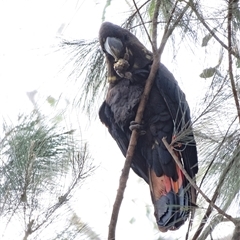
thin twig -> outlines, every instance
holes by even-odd
[[[224,211],[214,204],[207,196],[196,184],[186,171],[181,163],[175,154],[173,150],[169,144],[167,143],[166,138],[163,138],[162,140],[165,146],[169,152],[172,156],[174,160],[178,166],[181,170],[184,175],[192,186],[196,189],[210,205],[218,211],[218,213],[222,215],[228,219],[232,222],[235,223],[236,221],[237,220],[230,215],[229,215]]]
[[[211,234],[214,230],[216,226],[220,223],[229,223],[229,220],[225,218],[221,215],[216,215],[215,218],[214,217],[206,227],[201,235],[198,239],[199,240],[206,240],[207,236]]]
[[[218,224],[225,221],[226,220],[222,215],[218,215],[213,219],[212,219],[208,225],[206,227],[201,235],[198,239],[199,240],[204,240],[206,239],[208,235],[210,235]],[[227,220],[228,222],[230,221],[228,220]],[[192,238],[191,240],[193,240]]]
[[[229,49],[227,45],[215,34],[214,30],[211,29],[205,21],[203,17],[200,14],[196,8],[192,0],[190,0],[189,3],[190,6],[192,10],[193,10],[197,17],[203,25],[209,32],[220,44],[223,48],[224,48],[234,56],[238,59],[240,59],[240,57],[239,53],[234,51],[233,49]]]
[[[228,134],[230,130],[237,118],[238,117],[235,117],[228,128],[221,142],[217,148],[217,149],[212,159],[212,160],[208,166],[203,176],[199,185],[199,187],[200,189],[210,169],[214,162],[217,158],[217,155],[219,151],[222,147],[226,140],[228,136]]]
[[[138,7],[134,1],[133,1],[136,11],[128,18],[126,22],[129,22],[127,23],[131,22],[135,15],[138,14],[138,16],[141,9],[142,8],[149,2],[151,1],[149,0],[147,0],[147,1],[142,4],[142,5]]]
[[[148,24],[152,23],[152,20],[148,20],[150,21],[145,21],[144,23],[140,23],[135,25],[128,29],[133,29],[143,25],[144,24]],[[221,17],[222,18],[218,17],[220,18],[205,18],[205,20],[222,20],[225,18]],[[192,19],[194,18],[190,19],[189,18],[188,22],[198,21],[200,20],[197,18]],[[161,24],[166,24],[166,21],[159,21],[156,23]],[[186,20],[183,20],[183,22],[187,22]]]
[[[146,27],[144,23],[144,21],[141,15],[138,7],[135,1],[136,0],[133,0],[134,5],[139,16],[141,22],[144,28],[146,34],[151,45],[152,45],[152,50],[153,48],[153,43],[151,38]]]
[[[166,26],[165,29],[160,46],[158,50],[159,54],[161,55],[163,51],[165,46],[168,39],[171,35],[174,30],[178,24],[182,19],[183,16],[189,7],[189,6],[187,3],[183,10],[171,27],[170,26],[172,18],[172,16],[176,8],[176,5],[178,1],[177,1],[172,11],[172,13]]]
[[[227,165],[224,169],[220,176],[219,181],[212,198],[211,203],[215,204],[215,203],[220,192],[220,190],[226,178],[226,176],[231,169],[234,163],[234,162],[238,160],[238,158],[234,157],[232,159]],[[199,226],[192,239],[193,240],[197,240],[206,223],[208,218],[212,212],[213,209],[210,203],[207,210],[205,213],[204,217],[203,217],[201,222]]]
[[[152,22],[152,47],[153,53],[157,53],[157,27],[158,23],[157,23],[159,12],[161,1],[159,0],[157,0],[155,4],[155,6]]]
[[[229,1],[228,12],[228,21],[227,25],[228,35],[228,56],[229,70],[229,74],[231,85],[233,96],[234,98],[237,111],[238,118],[240,123],[240,107],[237,90],[236,91],[236,87],[233,75],[232,60],[232,56],[231,52],[232,48],[232,18],[233,14],[232,13],[233,9],[232,4],[233,6],[233,0],[231,0]]]
[[[27,230],[26,228],[25,234],[23,240],[27,240],[29,236],[33,233],[32,229],[33,223],[34,225],[34,220],[31,220],[27,225]]]

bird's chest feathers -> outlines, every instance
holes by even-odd
[[[127,79],[123,79],[120,81],[115,85],[109,89],[106,100],[107,103],[110,107],[113,114],[114,119],[117,124],[122,125],[129,124],[129,122],[135,118],[136,113],[136,109],[140,101],[141,96],[143,91],[143,86],[139,85],[133,84]]]

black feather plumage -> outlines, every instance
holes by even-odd
[[[151,194],[155,210],[155,215],[160,231],[174,230],[179,228],[185,221],[188,217],[191,209],[195,202],[195,190],[191,187],[172,157],[162,142],[162,138],[166,137],[168,144],[176,140],[173,146],[179,159],[190,176],[194,178],[198,171],[198,166],[196,145],[191,127],[190,111],[185,96],[174,77],[164,65],[160,64],[145,110],[141,127],[144,131],[144,134],[139,136],[131,166],[135,173],[144,179],[150,186]],[[145,48],[136,37],[127,30],[111,23],[106,22],[102,24],[99,36],[99,41],[107,59],[109,88],[106,98],[101,107],[99,113],[100,120],[106,125],[111,135],[117,143],[125,157],[131,135],[130,125],[135,118],[140,99],[144,89],[147,78],[150,72],[152,61],[152,53]]]

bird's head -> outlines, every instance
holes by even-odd
[[[108,82],[113,83],[124,77],[130,77],[136,70],[145,68],[148,65],[152,63],[152,53],[129,31],[117,25],[113,24],[109,22],[104,22],[101,26],[99,33],[99,41],[102,49],[106,56],[107,63],[108,67]]]

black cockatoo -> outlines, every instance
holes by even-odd
[[[106,57],[109,87],[106,98],[99,110],[99,115],[101,122],[105,124],[111,135],[117,143],[125,157],[131,135],[131,131],[135,128],[139,131],[139,136],[138,141],[132,161],[131,167],[135,173],[145,180],[149,185],[157,223],[160,231],[164,232],[177,229],[185,222],[194,206],[196,195],[195,191],[189,183],[175,162],[163,143],[162,140],[165,136],[169,144],[173,142],[172,146],[175,152],[188,174],[194,179],[198,169],[198,165],[196,145],[191,127],[190,111],[185,96],[174,77],[164,65],[160,64],[159,69],[156,75],[143,116],[143,121],[139,124],[134,122],[135,116],[146,81],[150,72],[153,57],[151,52],[131,33],[127,30],[111,23],[106,22],[101,25],[99,35],[99,39],[101,47]]]

